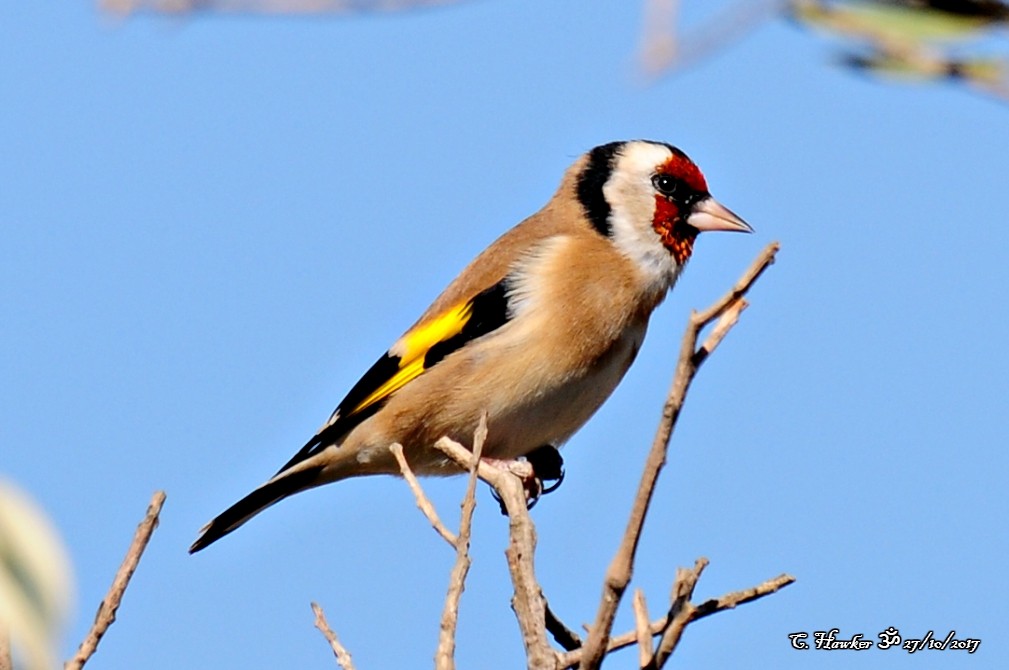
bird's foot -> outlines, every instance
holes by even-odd
[[[513,473],[521,479],[526,493],[526,502],[528,510],[534,507],[542,495],[550,493],[559,487],[564,478],[563,460],[557,448],[550,444],[536,449],[525,456],[523,460],[506,460],[487,458],[480,459],[495,467]],[[494,497],[500,504],[502,514],[507,515],[507,511],[500,497],[494,491]]]
[[[525,456],[526,462],[532,466],[535,476],[539,480],[540,488],[540,495],[551,493],[557,489],[563,481],[565,475],[563,459],[558,449],[552,445],[546,445],[536,449]]]

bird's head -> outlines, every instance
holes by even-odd
[[[652,141],[636,140],[610,143],[593,148],[577,165],[576,191],[578,199],[591,225],[608,238],[625,254],[638,263],[660,269],[672,260],[674,265],[668,269],[675,275],[690,257],[697,234],[703,231],[725,231],[752,232],[752,228],[742,219],[714,199],[700,170],[686,154],[671,145]]]

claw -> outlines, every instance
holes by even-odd
[[[526,491],[527,503],[527,509],[532,509],[537,503],[541,496],[552,492],[558,488],[563,481],[565,476],[563,465],[563,460],[557,448],[551,445],[545,445],[534,450],[525,456],[523,461],[504,461],[497,459],[482,459],[497,468],[508,470],[521,478]],[[507,511],[500,497],[492,491],[495,499],[500,504],[502,515],[507,515]]]

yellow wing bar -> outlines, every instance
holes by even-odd
[[[351,410],[350,414],[353,415],[386,398],[420,375],[425,369],[425,357],[432,347],[459,334],[472,316],[472,302],[465,302],[454,307],[430,321],[406,333],[393,349],[401,349],[399,356],[399,366],[396,372],[369,394]]]

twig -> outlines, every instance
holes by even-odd
[[[696,560],[693,570],[677,568],[675,581],[673,586],[670,610],[667,614],[667,625],[663,631],[651,666],[641,666],[645,670],[656,670],[662,667],[681,637],[686,625],[689,621],[689,613],[692,607],[690,601],[697,583],[708,564],[708,560],[702,557]]]
[[[544,596],[545,624],[547,630],[558,644],[566,651],[571,651],[579,648],[583,645],[580,636],[563,623],[551,609],[548,601]]]
[[[459,611],[459,604],[471,563],[469,552],[473,514],[476,506],[475,495],[477,477],[476,473],[487,434],[487,414],[483,413],[475,434],[467,487],[461,506],[461,517],[458,537],[456,543],[456,560],[451,573],[449,585],[440,625],[439,643],[435,656],[435,670],[454,670],[455,666],[454,659],[455,641]]]
[[[547,643],[545,627],[545,603],[534,572],[534,555],[536,543],[536,531],[528,513],[525,492],[520,479],[510,472],[493,467],[482,461],[478,465],[477,475],[492,486],[501,498],[509,517],[509,543],[506,554],[514,588],[512,606],[517,618],[525,647],[528,669],[552,669],[556,667],[557,656]],[[472,456],[463,446],[444,436],[434,445],[464,469],[470,467]]]
[[[688,37],[679,37],[677,33],[678,4],[669,0],[648,0],[645,4],[646,25],[639,52],[642,65],[647,75],[655,77],[677,68],[681,68],[709,56],[714,52],[743,37],[761,23],[785,9],[786,0],[741,0],[709,19],[704,26],[693,29]]]
[[[100,641],[110,626],[116,619],[116,614],[124,594],[143,554],[154,530],[158,524],[160,512],[166,497],[164,491],[157,491],[153,495],[147,509],[145,517],[137,527],[131,544],[121,565],[116,574],[108,592],[100,605],[93,624],[74,656],[64,663],[64,670],[80,670],[95,652]]]
[[[393,444],[389,447],[400,467],[401,473],[414,495],[418,507],[441,537],[454,548],[458,548],[459,538],[442,523],[433,505],[425,494],[417,479],[405,458],[401,445]]]
[[[645,597],[643,592],[640,588],[635,590],[633,601],[633,609],[635,617],[635,629],[639,651],[639,668],[646,668],[653,662],[654,652],[651,633],[649,629],[649,616]]]
[[[355,670],[351,655],[345,647],[339,641],[335,633],[330,627],[326,619],[322,608],[317,603],[312,602],[311,607],[315,615],[315,627],[319,629],[329,643],[338,664],[342,670]]]
[[[776,242],[768,245],[730,291],[705,311],[692,313],[684,336],[673,382],[665,404],[656,436],[647,459],[622,542],[606,573],[599,609],[585,645],[580,666],[582,670],[593,670],[599,667],[607,651],[607,644],[618,605],[630,580],[639,539],[659,474],[665,463],[670,439],[690,385],[701,364],[719,343],[738,318],[739,313],[745,305],[743,297],[767,267],[774,261],[779,246]],[[721,319],[708,339],[698,350],[697,341],[701,330],[717,318]]]
[[[695,621],[720,611],[734,608],[738,605],[747,603],[773,593],[795,582],[795,577],[784,573],[754,587],[730,593],[716,599],[710,599],[695,607],[695,611],[690,620]]]
[[[749,589],[729,593],[719,598],[708,600],[697,606],[690,602],[695,586],[708,562],[704,557],[697,561],[693,570],[678,569],[674,589],[673,605],[667,617],[668,623],[663,633],[655,654],[654,665],[648,667],[657,670],[663,667],[677,646],[687,625],[692,622],[720,611],[733,608],[740,604],[745,603],[775,592],[795,581],[794,577],[785,573]]]

